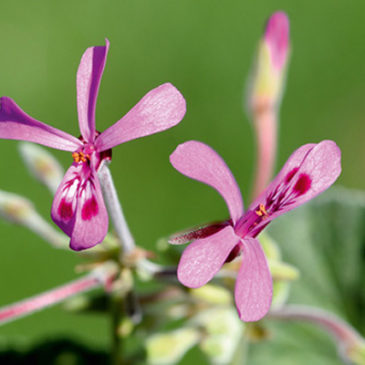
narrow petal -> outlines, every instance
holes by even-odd
[[[341,151],[333,141],[326,140],[314,145],[310,144],[301,147],[293,153],[277,176],[262,195],[250,206],[250,210],[255,210],[262,204],[268,214],[261,223],[266,225],[269,221],[282,214],[306,202],[321,193],[332,185],[341,173]]]
[[[186,105],[185,100],[179,91],[171,83],[166,83],[154,89],[147,94],[121,119],[98,136],[96,142],[96,146],[99,151],[103,151],[130,140],[153,134],[173,127],[181,121],[186,111]]]
[[[239,240],[231,226],[227,226],[227,227],[214,234],[209,237],[192,242],[184,251],[180,260],[178,267],[177,275],[180,282],[184,285],[191,288],[196,288],[202,286],[212,279],[222,266],[232,250],[239,242]]]
[[[183,174],[191,178],[209,185],[218,191],[224,199],[228,207],[234,225],[243,213],[243,202],[239,188],[230,170],[221,157],[211,148],[203,143],[196,141],[188,141],[178,146],[174,152],[170,156],[170,161],[174,168]]]
[[[178,232],[172,235],[168,239],[168,243],[176,245],[185,244],[194,240],[199,239],[205,238],[212,235],[216,233],[227,226],[233,224],[229,219],[228,221],[216,222],[190,229]]]
[[[270,307],[272,299],[272,279],[264,253],[258,240],[251,238],[247,238],[243,240],[243,255],[241,267],[236,280],[235,291],[235,301],[240,318],[244,321],[255,321],[259,320],[266,315]]]
[[[91,47],[86,50],[82,57],[78,68],[76,81],[77,89],[77,102],[79,125],[82,136],[86,141],[91,142],[94,140],[95,132],[95,109],[98,91],[105,65],[110,42],[106,39],[106,46],[101,46]]]
[[[36,143],[57,149],[69,151],[74,151],[82,145],[81,141],[65,132],[52,127],[34,119],[28,115],[11,99],[7,97],[0,97],[0,138],[5,139],[9,139],[22,140]]]
[[[52,207],[51,216],[54,221],[67,235],[71,237],[70,247],[77,251],[89,248],[101,242],[104,238],[107,232],[108,226],[108,216],[103,199],[99,182],[87,164],[73,164],[66,173],[55,195]]]

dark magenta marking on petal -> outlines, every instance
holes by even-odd
[[[303,195],[305,193],[310,189],[312,181],[310,177],[306,174],[301,174],[298,180],[294,186],[293,190],[299,195]]]
[[[294,168],[286,175],[285,179],[285,183],[288,184],[297,172],[299,168],[297,167]]]
[[[231,251],[226,260],[225,263],[228,263],[235,259],[236,257],[240,255],[241,251],[241,245],[239,242]]]
[[[98,205],[96,200],[93,196],[92,198],[88,199],[83,206],[81,214],[83,220],[90,220],[92,217],[97,215],[98,211]]]
[[[60,216],[63,220],[68,220],[72,218],[74,213],[73,211],[72,204],[67,202],[63,199],[62,199],[58,209],[58,212]]]
[[[168,242],[173,244],[181,244],[189,242],[196,239],[200,239],[205,238],[214,234],[221,230],[227,226],[232,224],[231,218],[230,220],[219,222],[214,222],[206,225],[202,227],[192,228],[194,229],[182,231],[170,236]]]

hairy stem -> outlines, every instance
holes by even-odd
[[[12,304],[4,307],[0,309],[0,325],[31,314],[35,312],[58,303],[70,297],[80,293],[88,291],[97,287],[101,286],[106,282],[100,276],[94,273],[91,273],[81,278],[43,293]]]
[[[114,228],[119,239],[124,253],[125,254],[132,252],[135,248],[135,243],[126,221],[118,196],[113,180],[111,173],[108,166],[108,163],[104,160],[98,172],[98,176],[100,181],[103,193],[105,200]]]

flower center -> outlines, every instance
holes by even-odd
[[[251,210],[247,211],[245,215],[238,221],[235,227],[235,230],[236,234],[243,238],[250,232],[260,223],[264,220],[269,217],[269,213],[268,213],[264,204],[259,204],[255,210]]]
[[[260,204],[257,210],[255,210],[255,213],[260,217],[264,218],[268,217],[268,213],[267,212],[264,204]]]
[[[90,155],[85,153],[81,151],[77,152],[73,152],[72,155],[74,162],[78,163],[82,162],[84,163],[90,161]]]

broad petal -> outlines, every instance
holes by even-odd
[[[144,96],[124,117],[100,134],[96,140],[96,146],[99,151],[103,151],[125,142],[162,131],[172,127],[179,123],[182,119],[186,111],[186,104],[185,100],[179,91],[171,83],[166,83],[154,89]]]
[[[248,322],[253,321],[257,321],[264,317],[269,310],[272,299],[272,279],[264,253],[258,240],[251,238],[246,238],[242,241],[243,245],[242,262],[236,281],[235,290],[235,300],[238,312],[241,319]]]
[[[91,142],[94,140],[95,132],[95,109],[98,91],[105,65],[110,42],[106,38],[106,46],[89,47],[84,53],[82,57],[78,68],[76,81],[77,91],[77,102],[79,125],[82,136],[86,141]]]
[[[51,214],[53,220],[67,235],[71,237],[70,247],[77,251],[89,248],[103,241],[108,229],[108,217],[101,191],[99,181],[87,164],[73,164],[66,173],[55,195],[52,207]]]
[[[7,97],[0,97],[0,138],[5,139],[23,140],[36,143],[57,149],[69,151],[75,151],[82,145],[81,141],[65,132],[62,131],[36,120],[28,115],[11,99]]]
[[[94,246],[104,240],[108,230],[108,214],[104,202],[99,181],[95,175],[93,179],[88,179],[85,184],[82,191],[80,191],[79,200],[77,207],[75,226],[71,237],[70,246],[73,250],[80,251]]]
[[[305,145],[300,148],[293,153],[277,176],[263,193],[250,207],[251,210],[257,209],[260,204],[264,205],[269,215],[260,223],[266,225],[269,221],[282,214],[306,202],[321,193],[332,185],[341,173],[341,151],[333,141],[325,140],[315,145],[311,144]]]
[[[180,260],[178,267],[177,275],[180,282],[184,285],[191,288],[196,288],[202,286],[212,279],[222,266],[232,250],[236,246],[240,239],[236,236],[232,227],[228,225],[227,227],[214,234],[209,237],[192,242],[184,251]]]
[[[228,207],[234,225],[243,213],[243,202],[241,194],[237,184],[230,170],[221,157],[211,148],[203,143],[196,141],[188,141],[178,146],[174,152],[170,156],[170,161],[174,168],[183,174],[191,178],[199,181],[211,186],[219,192],[224,199]]]
[[[75,222],[75,215],[77,207],[77,195],[80,187],[83,165],[81,164],[72,164],[65,174],[55,194],[51,210],[51,216],[53,220],[68,236],[72,235]]]

